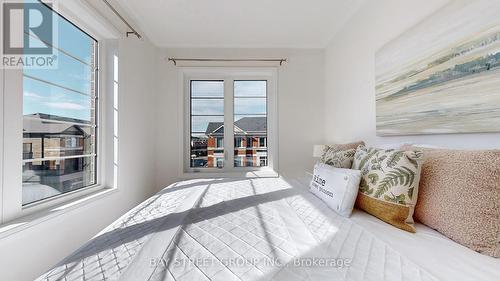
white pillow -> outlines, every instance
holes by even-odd
[[[356,170],[336,168],[322,163],[317,163],[314,168],[313,178],[310,184],[310,191],[322,200],[332,209],[344,217],[348,217],[351,215],[358,192],[361,176],[361,171]]]

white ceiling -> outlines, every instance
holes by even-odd
[[[143,33],[159,47],[226,47],[275,48],[279,47],[292,48],[325,48],[333,36],[345,23],[359,7],[364,0],[119,0],[120,5]]]

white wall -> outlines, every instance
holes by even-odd
[[[326,51],[325,94],[326,137],[329,142],[346,142],[360,139],[366,141],[370,145],[406,142],[423,143],[455,148],[500,148],[500,134],[433,135],[425,136],[390,137],[376,137],[375,102],[375,75],[374,70],[375,52],[382,46],[431,14],[449,1],[447,0],[427,0],[423,1],[407,0],[367,0],[353,17],[333,39]]]
[[[304,175],[304,171],[310,171],[314,161],[312,157],[312,145],[324,141],[323,135],[324,61],[324,50],[270,49],[166,49],[161,52],[157,73],[159,83],[158,115],[156,120],[158,125],[157,153],[157,188],[159,189],[171,183],[179,177],[179,134],[183,134],[183,128],[180,128],[178,119],[179,101],[183,94],[179,88],[178,73],[179,69],[171,63],[166,61],[166,57],[222,57],[226,58],[269,57],[287,57],[290,61],[278,69],[278,106],[279,170],[280,174]]]
[[[157,129],[155,119],[155,98],[153,74],[153,68],[156,50],[150,43],[131,38],[120,40],[119,47],[120,64],[119,69],[119,114],[119,152],[118,191],[100,199],[29,228],[0,239],[0,280],[11,280],[15,281],[32,280],[54,265],[79,247],[94,235],[124,213],[152,194],[155,184],[155,159],[154,135]]]

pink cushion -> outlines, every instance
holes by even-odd
[[[414,218],[426,225],[437,230],[453,240],[480,253],[494,257],[500,257],[500,150],[478,151],[469,151],[434,149],[424,149],[424,163],[422,169],[418,199],[415,211]]]

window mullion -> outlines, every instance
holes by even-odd
[[[224,169],[230,169],[234,168],[234,132],[233,123],[234,101],[234,79],[230,78],[224,80],[224,150],[225,160]]]

